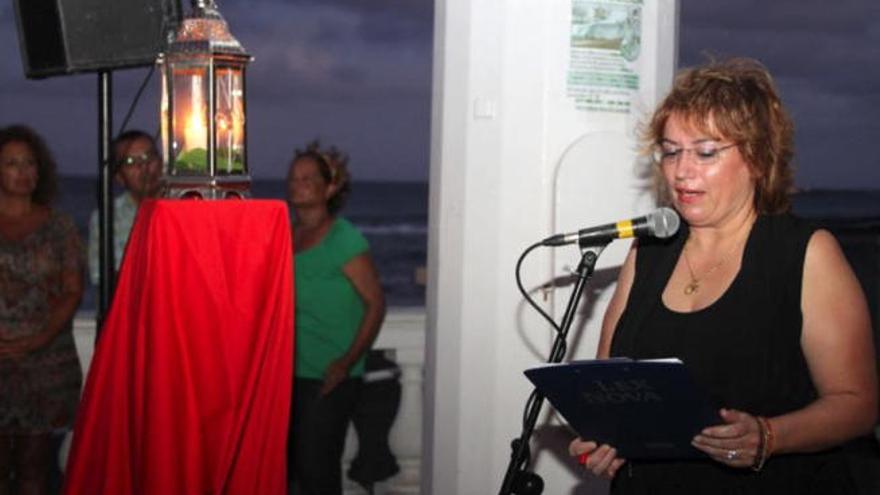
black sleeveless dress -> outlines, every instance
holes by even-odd
[[[803,408],[817,397],[800,344],[802,317],[800,306],[803,267],[807,243],[814,230],[804,222],[787,215],[758,216],[746,243],[741,269],[726,292],[708,308],[690,313],[678,313],[667,309],[660,298],[687,238],[687,228],[669,241],[641,242],[637,253],[635,278],[626,307],[617,325],[611,347],[611,355],[644,359],[649,358],[678,357],[685,363],[695,380],[718,406],[742,410],[752,414],[770,417]],[[751,494],[756,493],[827,494],[856,492],[844,459],[836,450],[817,454],[780,455],[769,459],[761,472],[729,468],[709,459],[685,462],[632,462],[619,471],[612,485],[612,493],[676,493]]]

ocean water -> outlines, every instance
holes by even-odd
[[[355,182],[349,201],[342,213],[364,233],[371,245],[371,249],[389,306],[423,306],[425,301],[425,287],[417,282],[416,270],[426,265],[428,200],[427,183]],[[875,320],[880,312],[878,305],[880,287],[880,191],[843,191],[815,190],[798,192],[794,197],[793,208],[796,213],[832,230],[838,237],[866,292]],[[87,233],[88,217],[97,204],[97,179],[89,177],[63,177],[60,182],[61,194],[56,206],[72,215],[85,240]],[[255,198],[285,199],[286,191],[284,180],[261,180],[252,183],[252,193]],[[94,310],[96,289],[89,284],[81,306],[82,310]]]
[[[807,190],[796,193],[793,197],[793,211],[804,218],[826,220],[832,223],[839,221],[846,223],[880,224],[880,190]]]
[[[426,183],[370,182],[356,182],[342,215],[354,223],[369,241],[389,306],[424,306],[425,288],[416,280],[416,270],[426,265],[428,188]],[[59,184],[60,194],[55,206],[73,216],[82,236],[86,240],[90,212],[97,207],[97,179],[90,177],[62,177]],[[284,180],[274,180],[255,180],[250,189],[254,198],[267,199],[283,199],[287,196]],[[80,309],[88,311],[95,309],[96,289],[89,282]]]

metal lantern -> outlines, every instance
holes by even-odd
[[[159,55],[158,62],[162,76],[161,126],[164,161],[164,196],[174,198],[190,197],[208,199],[241,198],[249,196],[250,180],[247,163],[246,144],[245,67],[252,59],[229,31],[227,24],[217,9],[214,0],[194,0],[191,13],[184,18],[170,41],[167,52]]]

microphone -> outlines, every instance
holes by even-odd
[[[577,242],[580,247],[602,246],[616,239],[637,237],[638,238],[648,237],[667,238],[672,236],[678,231],[680,224],[680,217],[672,208],[662,207],[644,216],[590,228],[582,229],[576,232],[554,235],[543,240],[541,244],[547,246],[559,246],[571,244]]]

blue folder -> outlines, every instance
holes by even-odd
[[[630,459],[684,459],[706,457],[691,445],[691,439],[705,427],[722,423],[717,407],[710,403],[706,394],[696,386],[684,364],[679,359],[633,360],[626,358],[613,358],[604,360],[591,360],[545,365],[528,369],[524,373],[582,438],[615,447],[619,457]]]

